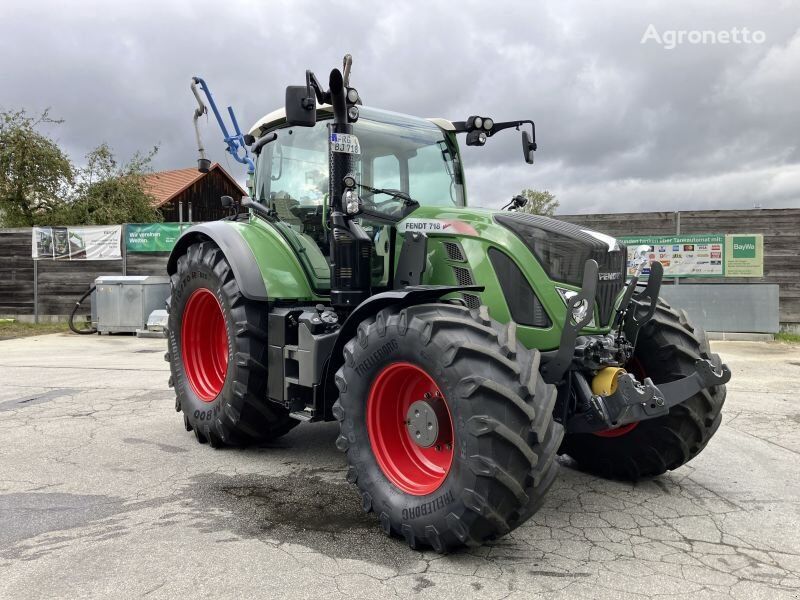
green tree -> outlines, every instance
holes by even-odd
[[[157,148],[146,154],[137,153],[128,163],[120,164],[107,144],[102,144],[87,155],[86,167],[78,170],[75,183],[68,198],[55,209],[43,215],[39,222],[43,224],[62,225],[96,225],[115,224],[127,222],[159,222],[164,219],[154,204],[154,198],[147,193],[144,183],[146,173],[151,170],[150,165]]]
[[[520,195],[528,199],[526,206],[520,210],[530,214],[549,216],[553,216],[560,203],[556,199],[554,195],[548,191],[539,191],[531,189],[523,189]]]
[[[24,110],[0,112],[0,224],[11,227],[34,225],[39,214],[53,210],[59,205],[73,181],[74,171],[70,160],[55,141],[40,131],[41,126],[63,122],[49,117],[46,110],[37,118],[28,116]]]

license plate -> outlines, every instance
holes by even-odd
[[[350,134],[332,133],[330,135],[330,142],[333,153],[334,152],[353,154],[360,155],[360,146],[358,138],[354,135]]]

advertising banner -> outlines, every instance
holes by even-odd
[[[726,236],[725,248],[726,277],[763,277],[763,234],[731,234]]]
[[[636,268],[634,253],[637,246],[646,245],[652,247],[648,257],[650,261],[660,261],[664,269],[664,278],[686,277],[690,278],[739,277],[763,277],[763,234],[687,234],[667,236],[623,236],[619,238],[628,247],[628,276],[632,275]],[[643,274],[649,274],[649,268],[645,267]]]
[[[132,253],[159,252],[170,252],[183,229],[189,226],[189,224],[173,223],[150,223],[148,224],[127,224],[126,229],[125,243],[127,252]]]
[[[45,259],[68,260],[121,260],[121,225],[102,226],[35,227],[32,231],[32,257],[37,260]]]

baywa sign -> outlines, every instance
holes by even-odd
[[[634,259],[634,252],[637,246],[648,245],[652,248],[648,256],[650,262],[659,261],[664,268],[664,276],[672,278],[682,277],[697,278],[732,277],[763,277],[763,234],[688,234],[668,236],[625,236],[618,238],[628,246],[628,274],[633,275],[637,265]],[[649,268],[645,267],[643,274],[649,274]]]

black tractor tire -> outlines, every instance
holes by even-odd
[[[171,295],[167,302],[169,316],[167,329],[168,349],[164,359],[170,363],[171,375],[169,382],[176,392],[176,411],[183,411],[186,431],[193,431],[199,443],[210,443],[213,447],[250,445],[274,439],[286,433],[299,423],[288,416],[288,411],[267,399],[267,304],[244,298],[224,253],[211,240],[190,245],[186,253],[177,259],[177,272],[171,276]],[[196,328],[201,342],[216,333],[219,344],[212,348],[212,359],[221,365],[217,371],[212,363],[209,371],[216,371],[216,385],[204,385],[205,375],[201,367],[210,363],[192,357],[189,328]],[[186,311],[191,298],[198,298],[193,302],[205,302],[204,310],[196,307]]]
[[[345,345],[345,365],[335,374],[339,397],[332,410],[341,427],[336,447],[346,452],[349,468],[346,478],[360,490],[363,511],[376,513],[385,534],[403,536],[411,549],[430,547],[441,553],[465,546],[476,546],[512,531],[536,511],[557,474],[556,452],[563,436],[563,427],[552,419],[557,390],[539,376],[539,351],[527,349],[516,341],[514,322],[504,326],[489,318],[487,309],[470,310],[462,306],[440,303],[385,309],[360,324],[356,336]],[[409,364],[432,380],[445,400],[452,427],[452,462],[437,488],[427,493],[408,493],[393,482],[379,464],[370,436],[368,407],[382,373]]]
[[[701,391],[673,408],[664,416],[639,422],[632,430],[616,437],[605,437],[594,434],[568,434],[559,452],[567,454],[575,460],[581,469],[608,478],[633,481],[657,476],[686,464],[700,453],[717,430],[721,422],[721,412],[726,396],[725,385],[718,385]],[[706,333],[702,328],[692,325],[685,312],[673,308],[660,298],[653,318],[641,329],[629,370],[639,378],[646,376],[651,378],[656,385],[673,381],[690,375],[695,371],[694,364],[700,358],[709,359],[717,368],[722,364],[719,355],[711,353]]]

